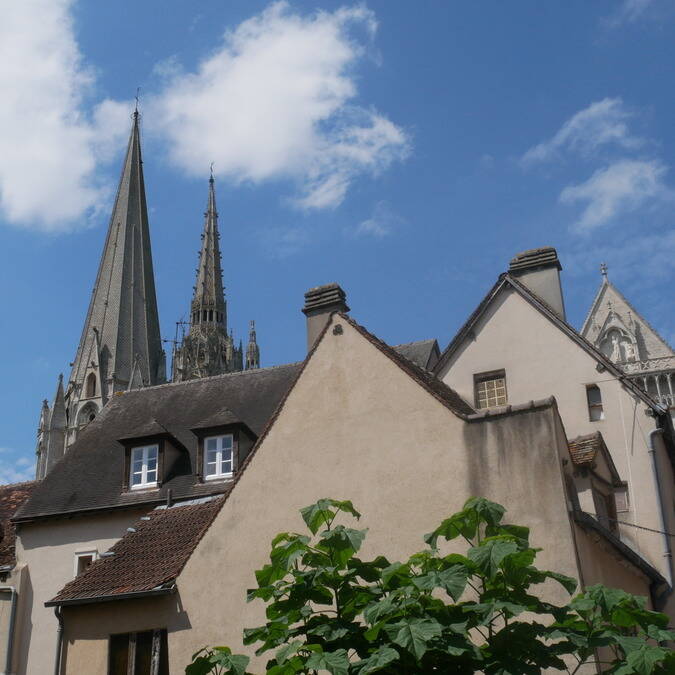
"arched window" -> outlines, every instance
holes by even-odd
[[[78,414],[77,420],[79,427],[87,424],[94,419],[98,411],[96,405],[90,402],[83,406],[80,410]]]
[[[92,372],[87,376],[86,383],[86,391],[85,396],[88,398],[92,398],[96,396],[96,375]]]

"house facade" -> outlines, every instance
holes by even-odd
[[[659,570],[672,587],[673,570],[670,538],[662,533],[675,531],[673,480],[673,436],[671,419],[667,412],[612,360],[566,322],[560,275],[561,267],[554,249],[536,249],[517,256],[512,262],[508,273],[502,275],[443,353],[435,369],[438,376],[479,409],[494,410],[554,394],[569,439],[600,432],[624,485],[616,489],[616,513],[611,515],[623,541]],[[595,481],[599,501],[605,488],[600,481]]]

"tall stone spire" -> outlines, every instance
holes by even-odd
[[[73,440],[75,431],[93,417],[115,392],[129,389],[133,374],[135,382],[142,381],[143,387],[165,381],[165,359],[160,336],[141,152],[139,113],[135,109],[127,151],[98,271],[82,334],[66,391],[66,404],[68,413],[69,441]]]
[[[260,367],[260,357],[259,348],[257,344],[255,325],[255,321],[251,319],[249,330],[249,340],[246,352],[246,369],[255,369]]]
[[[214,174],[210,175],[208,197],[203,233],[196,282],[191,308],[191,324],[205,323],[219,325],[227,332],[227,318],[222,276],[221,258],[218,225],[218,215],[216,205]]]
[[[207,208],[204,214],[204,225],[201,237],[202,241],[190,314],[190,328],[181,345],[174,350],[172,367],[174,382],[242,370],[242,351],[234,346],[233,340],[227,331],[227,310],[222,279],[220,240],[214,178],[211,172],[208,191]]]

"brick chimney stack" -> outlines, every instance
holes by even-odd
[[[305,293],[305,304],[302,310],[307,319],[307,349],[310,351],[333,312],[348,312],[349,308],[346,303],[346,295],[343,289],[336,283],[329,284],[312,288]]]

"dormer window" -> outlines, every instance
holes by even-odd
[[[137,447],[132,448],[130,466],[129,485],[131,489],[137,489],[155,487],[157,486],[158,467],[158,445],[147,445],[149,446]]]
[[[211,436],[204,438],[204,478],[208,480],[231,477],[234,469],[234,439],[232,434],[223,434],[225,435]]]

